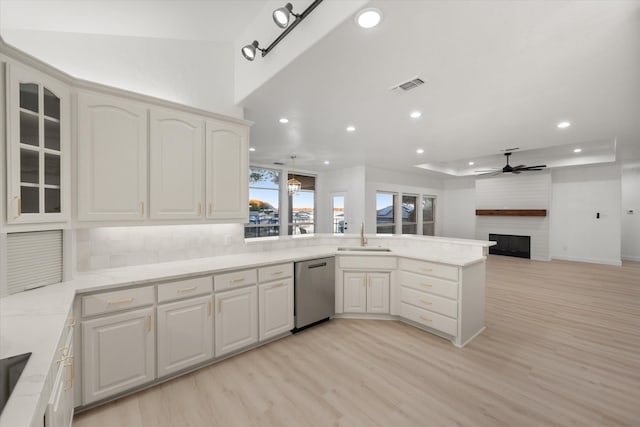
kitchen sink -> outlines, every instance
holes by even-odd
[[[340,247],[339,246],[338,251],[348,251],[369,252],[391,252],[391,249],[387,248],[377,247]]]

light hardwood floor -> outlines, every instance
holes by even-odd
[[[495,256],[488,257],[486,308],[487,330],[462,350],[447,341],[397,321],[355,320],[338,319],[262,347],[153,388],[75,416],[74,427],[107,426],[332,426],[570,426],[640,426],[640,263],[626,263],[621,267],[557,261],[542,262]]]

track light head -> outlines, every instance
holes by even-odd
[[[263,50],[259,48],[259,44],[257,40],[254,40],[251,44],[245,45],[241,50],[242,54],[247,61],[252,61],[255,59],[257,50],[261,50],[262,51]]]
[[[301,15],[293,13],[292,8],[292,4],[288,2],[285,6],[274,10],[272,15],[274,21],[277,26],[284,29],[289,25],[290,21],[290,16],[292,15],[297,18]]]

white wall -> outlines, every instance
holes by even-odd
[[[332,233],[332,194],[337,193],[344,193],[345,199],[345,222],[347,226],[346,234],[358,234],[360,225],[364,220],[364,209],[365,203],[364,199],[365,189],[365,169],[363,165],[351,168],[318,173],[318,194],[317,199],[318,205],[317,209],[318,215],[316,227],[318,233]]]
[[[552,173],[552,197],[550,209],[551,215],[551,242],[550,249],[552,258],[619,265],[621,264],[621,165],[606,165],[604,166],[576,167],[554,169]],[[595,218],[599,212],[601,218]]]
[[[9,44],[75,77],[98,83],[179,103],[217,113],[243,118],[243,110],[234,103],[233,85],[234,79],[234,56],[237,56],[232,43],[220,43],[204,41],[162,39],[143,37],[125,37],[119,36],[10,29],[2,29],[2,37]]]
[[[475,212],[475,177],[462,177],[460,178],[447,179],[444,183],[444,193],[442,202],[444,214],[441,217],[443,237],[450,237],[470,239],[475,239],[475,223],[476,219]]]
[[[367,167],[366,172],[365,213],[365,221],[366,233],[371,234],[376,234],[376,192],[381,191],[398,193],[399,197],[404,193],[414,195],[426,195],[436,197],[435,228],[435,236],[442,236],[443,226],[441,219],[444,215],[444,205],[442,201],[444,190],[443,188],[444,184],[442,179],[418,174]],[[420,213],[417,220],[420,221]]]
[[[640,261],[640,165],[636,165],[625,167],[622,171],[622,192],[621,196],[622,200],[621,218],[622,224],[622,249],[621,253],[622,259],[636,261]],[[630,209],[634,213],[628,213]]]

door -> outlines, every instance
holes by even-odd
[[[259,339],[262,341],[294,329],[294,311],[293,307],[294,301],[293,282],[291,278],[286,280],[259,285]]]
[[[147,194],[147,109],[140,105],[101,95],[88,93],[79,93],[78,99],[78,215],[80,220],[141,220],[145,218]]]
[[[69,219],[70,155],[69,143],[70,137],[70,105],[69,88],[61,83],[35,71],[7,63],[7,95],[6,99],[7,117],[7,223],[59,222]]]
[[[245,288],[219,293],[215,295],[216,317],[214,322],[215,326],[215,353],[216,357],[223,355],[250,345],[258,341],[258,316],[257,293],[257,285]]]
[[[389,314],[389,292],[390,284],[389,273],[367,273],[367,312],[372,313],[382,313]]]
[[[212,296],[207,296],[159,305],[157,309],[158,319],[158,337],[157,341],[158,357],[158,377],[162,377],[205,361],[213,357],[213,335]]]
[[[82,322],[83,346],[83,404],[88,404],[106,398],[115,394],[149,382],[154,379],[155,367],[155,337],[153,325],[153,308],[148,308],[115,315],[108,316]]]
[[[206,219],[217,219],[234,220],[234,222],[247,223],[249,206],[248,191],[248,128],[244,125],[209,119],[206,123]]]
[[[344,312],[349,313],[363,313],[367,311],[367,292],[366,273],[358,272],[345,272],[343,278],[343,283],[344,289],[343,293],[344,299]]]
[[[156,219],[197,219],[202,217],[204,176],[203,172],[204,162],[203,158],[204,148],[204,122],[200,119],[168,111],[156,110],[151,110],[150,115],[150,217]]]

